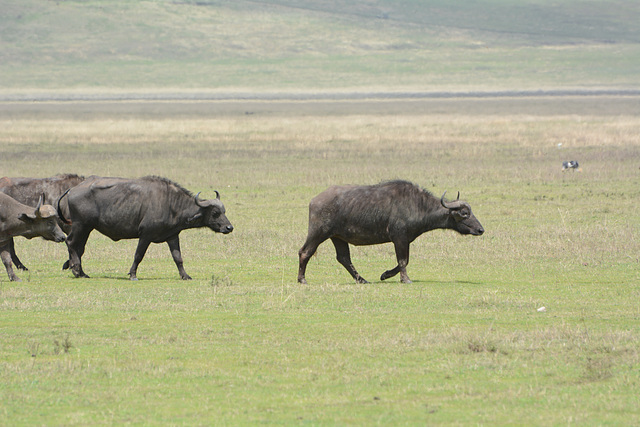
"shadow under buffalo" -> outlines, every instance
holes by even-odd
[[[479,286],[483,284],[482,282],[463,280],[412,280],[412,283],[403,283],[399,281],[387,280],[382,281],[378,280],[363,284],[359,284],[353,281],[335,283],[335,285],[345,286],[352,285],[362,285],[363,287],[375,285],[396,285],[408,287],[419,285],[440,286],[465,285],[474,285]],[[306,286],[312,286],[311,284]]]

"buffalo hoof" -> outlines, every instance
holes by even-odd
[[[28,271],[28,268],[25,266],[21,264],[20,265],[16,265],[16,267],[20,270],[24,271]]]
[[[360,277],[356,279],[356,282],[360,284],[368,284],[371,282],[369,282],[365,279],[361,277]]]
[[[307,283],[306,279],[302,278],[303,279],[298,279],[298,283],[299,283],[303,285],[307,285]]]
[[[184,280],[192,280],[192,278],[188,275],[184,275],[186,276],[182,276],[181,279]]]
[[[83,272],[79,273],[73,272],[74,276],[77,278],[90,278],[90,276],[89,276]]]
[[[69,269],[69,260],[68,260],[63,264],[62,269],[62,270],[66,270]]]

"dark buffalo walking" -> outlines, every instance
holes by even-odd
[[[14,236],[22,236],[29,239],[40,236],[47,240],[58,242],[64,241],[66,237],[62,230],[58,224],[58,217],[53,206],[44,204],[44,197],[41,195],[35,207],[28,206],[17,201],[4,193],[0,193],[0,256],[11,281],[21,281],[14,272],[12,266],[12,258],[10,253],[11,243]]]
[[[398,265],[394,268],[384,272],[379,279],[384,280],[400,273],[402,283],[411,283],[406,271],[409,258],[409,245],[421,234],[434,229],[452,229],[462,234],[483,235],[484,229],[473,214],[468,204],[458,199],[453,202],[446,202],[444,196],[437,198],[427,191],[409,182],[397,180],[369,186],[333,186],[312,199],[309,206],[309,225],[307,238],[299,253],[299,263],[298,282],[306,284],[305,274],[307,263],[319,245],[330,238],[335,246],[338,262],[343,265],[358,283],[368,283],[358,273],[351,262],[349,245],[370,245],[390,242],[394,244]]]
[[[137,179],[91,177],[69,191],[66,197],[61,198],[58,205],[60,216],[70,221],[72,228],[67,240],[69,252],[69,265],[75,277],[88,277],[82,269],[81,260],[88,237],[94,229],[115,241],[122,239],[139,239],[132,266],[129,272],[130,280],[137,280],[137,269],[151,243],[167,242],[174,261],[183,280],[192,279],[184,270],[179,241],[179,233],[184,229],[207,227],[214,231],[226,234],[232,231],[233,227],[225,215],[225,209],[216,190],[217,199],[203,200],[177,184],[165,178],[151,176]]]
[[[55,176],[46,178],[32,178],[24,177],[12,178],[6,177],[0,178],[0,192],[8,195],[22,204],[29,206],[35,206],[38,202],[39,198],[44,195],[44,199],[51,203],[55,201],[67,190],[83,181],[85,177],[74,174],[60,174]],[[9,250],[14,265],[19,269],[24,270],[28,270],[15,253],[15,248],[13,239],[9,239]],[[70,227],[61,221],[58,222],[64,232],[68,234],[70,231]]]

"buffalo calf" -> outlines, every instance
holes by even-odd
[[[396,267],[383,273],[379,279],[384,280],[400,274],[402,283],[411,283],[406,271],[409,260],[409,245],[421,234],[434,229],[452,229],[461,234],[482,235],[485,230],[473,214],[468,203],[458,200],[446,203],[444,196],[437,198],[427,191],[407,181],[389,181],[377,185],[365,186],[333,186],[321,193],[311,200],[309,207],[309,222],[307,239],[299,252],[298,282],[306,285],[305,272],[308,261],[322,242],[331,239],[336,251],[337,259],[358,283],[368,282],[358,273],[351,262],[349,245],[370,245],[393,242],[398,263]]]

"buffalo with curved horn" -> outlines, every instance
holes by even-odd
[[[69,191],[66,196],[59,199],[58,204],[60,216],[71,222],[71,231],[67,240],[69,255],[68,265],[76,277],[88,277],[82,269],[81,260],[89,234],[95,229],[115,241],[122,239],[139,239],[133,262],[129,274],[131,280],[137,280],[137,269],[151,243],[167,243],[181,278],[187,280],[192,279],[184,270],[179,241],[179,233],[185,229],[206,227],[216,232],[227,234],[232,232],[234,228],[225,215],[225,209],[216,190],[216,200],[203,200],[177,184],[165,178],[150,176],[137,179],[91,177]]]
[[[299,253],[299,263],[298,282],[306,284],[305,272],[308,261],[322,242],[330,238],[335,247],[337,259],[358,283],[368,283],[357,271],[351,262],[349,245],[370,245],[390,242],[394,244],[398,265],[394,268],[384,272],[379,279],[383,281],[400,273],[402,283],[411,283],[406,271],[409,260],[409,245],[421,234],[434,229],[451,229],[461,234],[482,235],[485,230],[473,214],[468,204],[458,199],[453,202],[444,202],[445,193],[439,200],[427,191],[407,181],[391,181],[371,186],[337,186],[331,187],[312,199],[309,206],[309,225],[307,238]]]

